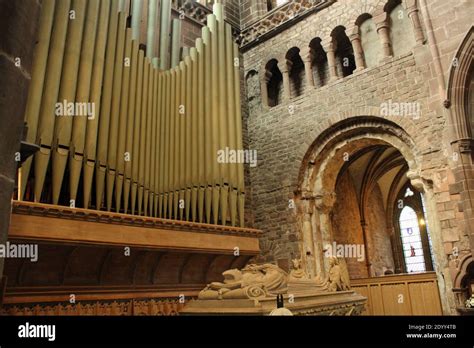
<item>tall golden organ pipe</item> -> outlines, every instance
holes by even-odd
[[[203,40],[199,37],[196,42],[197,51],[199,52],[198,58],[197,79],[193,85],[193,89],[198,90],[197,102],[198,100],[198,108],[196,117],[198,126],[196,130],[198,138],[197,153],[198,151],[198,170],[199,174],[197,182],[199,183],[199,187],[197,207],[198,213],[198,222],[202,223],[204,220],[204,201],[206,186],[205,187],[206,177],[205,173],[206,167],[205,128],[205,124],[204,120],[205,116],[205,105],[204,101],[205,81],[204,76],[205,78],[204,63],[206,58],[205,53]]]
[[[86,126],[83,174],[83,207],[89,208],[94,171],[96,164],[97,136],[99,127],[99,122],[101,107],[102,85],[104,76],[105,60],[108,33],[109,29],[109,20],[111,16],[115,16],[115,10],[110,0],[101,1],[100,18],[95,45],[94,60],[91,84],[90,101],[91,105],[94,105],[95,113],[94,117],[88,120]],[[100,209],[100,206],[96,206],[96,209]]]
[[[68,29],[59,94],[58,103],[63,103],[63,110],[56,109],[56,113],[52,149],[52,198],[53,204],[58,204],[61,187],[70,149],[69,147],[71,139],[72,129],[73,117],[84,117],[76,114],[75,107],[70,110],[68,106],[75,102],[76,91],[79,71],[80,56],[86,10],[87,4],[87,0],[72,0],[72,7],[74,12],[69,13],[75,17],[71,21]],[[74,207],[76,202],[71,202]],[[73,114],[68,114],[71,110]]]
[[[132,29],[126,27],[127,13],[120,10],[118,2],[113,0],[94,1],[88,0],[45,0],[40,20],[40,28],[29,98],[25,115],[29,128],[27,137],[39,144],[41,149],[33,161],[26,161],[23,174],[30,176],[29,167],[34,162],[34,199],[57,204],[67,204],[76,199],[82,188],[83,199],[78,206],[156,217],[221,224],[244,225],[244,175],[242,163],[227,163],[229,159],[220,160],[220,151],[242,151],[242,124],[240,108],[240,88],[239,51],[232,37],[231,27],[224,22],[222,3],[214,4],[215,14],[208,15],[208,26],[203,27],[201,36],[184,60],[171,70],[158,70],[151,62],[132,35]],[[56,104],[63,100],[78,104],[88,103],[94,105],[95,113],[89,117],[58,118],[54,116]],[[69,177],[69,190],[62,190],[64,177]],[[73,8],[77,19],[73,23],[68,16]],[[53,173],[53,181],[45,180],[47,173]]]
[[[227,80],[226,78],[227,88],[227,107],[228,123],[226,136],[228,143],[229,149],[237,149],[237,145],[235,127],[236,127],[235,114],[235,95],[234,90],[235,86],[234,81],[234,63],[235,65],[231,28],[229,24],[225,24],[225,35],[226,45],[225,49],[226,55],[226,72]],[[237,179],[237,173],[238,169],[237,164],[231,163],[233,164],[228,164],[229,168],[229,183],[231,183],[229,195],[230,215],[231,225],[236,227],[237,213],[237,204],[238,190],[236,181]]]
[[[78,85],[77,87],[76,102],[82,105],[87,105],[89,101],[92,84],[92,73],[95,55],[94,54],[98,31],[100,3],[95,1],[89,1],[84,29],[84,34],[80,60]],[[72,201],[76,201],[81,171],[84,163],[84,153],[87,123],[91,118],[95,118],[95,104],[90,103],[87,107],[92,114],[82,115],[73,119],[72,134],[70,149],[71,155],[69,159],[69,185],[70,197]]]
[[[211,38],[210,42],[211,50],[210,66],[211,72],[211,92],[212,98],[211,102],[212,108],[211,113],[210,136],[211,146],[210,161],[212,169],[212,175],[211,179],[212,185],[212,207],[213,223],[217,225],[219,220],[220,186],[219,188],[221,173],[221,166],[217,166],[217,152],[219,149],[219,135],[220,129],[219,114],[220,110],[219,85],[219,53],[218,28],[216,16],[212,14],[208,16],[208,23],[211,33]]]
[[[188,125],[187,129],[189,133],[187,137],[189,151],[189,155],[191,163],[190,170],[191,174],[188,184],[191,191],[190,207],[187,207],[187,218],[188,222],[191,219],[194,223],[197,219],[197,212],[199,173],[198,160],[199,162],[199,149],[198,140],[199,136],[198,121],[199,108],[198,103],[198,93],[199,89],[198,84],[198,52],[196,48],[191,48],[190,52],[191,58],[191,82],[189,87],[192,93],[190,100],[191,100],[191,108],[189,116],[191,120],[188,119]]]
[[[70,0],[58,1],[55,13],[47,67],[47,72],[43,88],[43,93],[38,123],[36,143],[40,146],[40,150],[35,154],[34,161],[34,172],[35,176],[34,189],[34,198],[36,202],[40,201],[49,161],[50,157],[55,118],[55,104],[58,99],[66,40],[67,29],[69,21]]]
[[[132,44],[132,32],[131,28],[126,29],[125,50],[123,64],[122,87],[120,102],[118,129],[116,143],[117,143],[116,162],[116,178],[115,191],[116,211],[120,212],[122,197],[122,193],[124,182],[125,161],[129,159],[129,154],[126,154],[127,131],[129,94],[130,85]]]
[[[46,69],[48,62],[48,52],[50,44],[53,26],[53,22],[55,11],[56,0],[44,0],[42,6],[42,10],[39,21],[39,28],[37,44],[35,51],[35,57],[32,68],[32,77],[29,89],[29,93],[25,113],[25,120],[29,128],[27,133],[26,140],[31,143],[35,142],[37,132],[39,115],[41,106],[42,97],[46,74]],[[22,175],[26,178],[21,183],[21,199],[24,195],[27,181],[30,171],[33,157],[29,157],[22,165]]]
[[[148,123],[148,97],[149,75],[150,60],[147,58],[145,58],[144,66],[142,94],[141,107],[141,115],[140,138],[139,163],[138,186],[138,215],[142,215],[142,211],[144,198],[145,188],[145,182],[146,160],[147,160],[146,153],[146,138]]]
[[[143,211],[145,216],[148,215],[149,202],[150,188],[150,169],[151,153],[152,117],[152,99],[153,79],[151,59],[147,58],[147,71],[146,75],[148,79],[146,106],[147,113],[146,114],[146,127],[144,136],[145,140],[145,147],[144,180],[144,192]]]
[[[140,142],[141,136],[142,108],[143,83],[144,61],[144,51],[140,49],[138,58],[136,95],[135,100],[135,117],[133,129],[133,143],[131,156],[132,160],[132,177],[131,200],[131,213],[135,215],[135,211],[137,204],[137,197],[139,185],[140,150],[141,140]]]
[[[118,2],[112,0],[108,32],[106,52],[105,71],[102,93],[100,114],[99,123],[99,127],[97,139],[96,166],[96,209],[101,209],[103,199],[105,184],[105,180],[107,168],[107,149],[109,137],[109,125],[111,116],[110,114],[112,99],[112,87],[114,79],[114,72],[115,58],[117,43],[117,35],[119,18],[118,11]]]
[[[133,146],[134,140],[134,132],[136,99],[137,83],[138,67],[139,63],[138,60],[139,58],[138,41],[132,41],[131,56],[131,73],[128,106],[128,117],[126,123],[126,139],[124,157],[124,186],[123,190],[124,204],[124,213],[128,212],[130,197],[130,192],[132,184],[132,173],[133,167],[132,163],[134,160]],[[132,38],[133,36],[133,30],[132,32]]]
[[[119,16],[119,20],[115,61],[113,86],[112,95],[112,103],[108,137],[107,153],[106,202],[107,209],[109,212],[112,208],[113,191],[117,170],[117,150],[120,139],[118,139],[118,133],[120,118],[120,108],[122,96],[122,91],[123,83],[122,79],[124,68],[124,59],[125,39],[126,33],[125,29],[126,23],[126,18],[125,13],[120,12]]]

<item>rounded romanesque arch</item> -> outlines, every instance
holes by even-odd
[[[423,195],[428,223],[433,247],[434,267],[438,274],[439,289],[444,299],[443,306],[446,312],[451,305],[447,302],[454,300],[449,274],[443,273],[447,266],[444,251],[444,247],[431,178],[424,176],[422,170],[422,155],[414,140],[402,127],[388,120],[371,116],[360,116],[343,120],[334,124],[321,133],[308,149],[303,159],[295,192],[297,211],[297,224],[300,228],[300,255],[308,273],[314,275],[325,274],[328,266],[324,254],[333,243],[360,246],[365,256],[365,260],[347,260],[351,277],[358,278],[381,276],[386,271],[404,272],[400,268],[403,247],[398,239],[400,239],[392,220],[385,217],[389,199],[399,196],[402,189],[408,184]]]

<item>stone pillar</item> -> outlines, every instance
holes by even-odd
[[[381,42],[383,57],[383,59],[387,58],[392,56],[392,49],[389,35],[389,31],[388,16],[386,12],[384,12],[374,17],[373,18],[374,22],[376,26],[378,35],[379,35]]]
[[[305,73],[308,84],[308,86],[314,87],[315,85],[313,73],[312,64],[314,57],[313,52],[311,48],[307,47],[307,48],[301,51],[300,55],[304,63],[305,69]]]
[[[419,12],[416,2],[416,0],[404,0],[404,2],[403,3],[406,9],[407,14],[411,20],[413,25],[414,34],[417,44],[420,45],[424,44],[425,40],[425,39],[422,28]]]
[[[291,91],[289,73],[290,72],[292,63],[286,59],[282,59],[284,60],[279,61],[278,66],[282,75],[283,81],[283,102],[289,101],[289,100],[291,96]]]
[[[324,50],[326,52],[330,77],[329,78],[329,82],[337,80],[339,77],[337,72],[336,61],[335,51],[336,49],[335,44],[332,40],[332,37],[329,42],[321,43]]]
[[[336,200],[336,196],[335,193],[316,193],[314,196],[315,203],[315,207],[316,223],[319,227],[318,236],[321,240],[317,242],[322,246],[322,250],[316,250],[316,254],[320,255],[319,260],[321,264],[321,278],[323,279],[326,275],[329,268],[328,260],[324,255],[324,249],[327,245],[331,245],[334,240],[332,228],[332,224],[331,219],[332,209]]]
[[[392,225],[386,228],[389,230],[389,234],[391,243],[392,250],[394,263],[394,273],[398,274],[399,273],[403,273],[404,269],[403,254],[403,252],[401,244],[401,240],[399,236],[395,231],[395,229]]]
[[[364,55],[361,43],[361,39],[359,33],[355,33],[350,35],[350,39],[354,52],[356,67],[355,72],[360,71],[366,68],[365,62]]]
[[[372,265],[370,261],[370,253],[369,242],[367,234],[367,225],[365,221],[366,220],[361,220],[360,222],[362,230],[363,240],[364,240],[365,256],[366,265],[368,277],[370,277],[374,276],[372,268]]]
[[[312,222],[313,208],[314,204],[312,200],[306,199],[301,200],[302,227],[302,232],[301,257],[305,269],[307,274],[312,278],[317,275],[316,268],[316,259],[317,255],[315,247],[316,246],[314,236],[313,226]],[[311,199],[314,197],[310,197]]]
[[[13,1],[9,0],[0,0],[0,76],[2,76],[2,93],[0,93],[0,243],[4,244],[7,239],[9,227],[11,210],[11,201],[14,188],[18,162],[15,161],[15,153],[20,151],[20,142],[22,138],[24,129],[24,114],[26,105],[35,44],[37,27],[41,6],[41,2],[36,1],[22,0]],[[0,278],[3,273],[4,259],[0,257]]]

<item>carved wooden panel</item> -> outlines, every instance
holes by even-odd
[[[429,272],[417,274],[408,274],[388,276],[352,280],[352,289],[364,296],[368,298],[366,309],[362,314],[365,315],[441,315],[442,311],[436,276],[435,272]]]

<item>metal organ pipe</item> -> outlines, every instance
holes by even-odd
[[[244,225],[244,172],[242,163],[220,161],[219,152],[227,150],[236,152],[242,149],[242,124],[240,106],[240,71],[238,46],[234,43],[231,28],[223,19],[223,4],[216,3],[201,36],[179,63],[178,34],[174,38],[172,62],[177,65],[167,70],[170,1],[161,2],[161,26],[160,69],[153,58],[154,20],[148,22],[147,55],[139,47],[139,28],[143,2],[139,0],[132,1],[132,20],[130,29],[126,27],[125,1],[44,0],[31,84],[25,116],[29,128],[27,138],[41,146],[33,161],[25,161],[21,191],[23,195],[30,175],[35,200],[56,204],[70,204],[73,200],[76,207],[112,210],[127,214],[237,226]],[[56,116],[56,109],[63,100],[72,105],[73,115],[66,117]],[[156,18],[157,3],[151,1],[149,5],[149,18]],[[80,110],[94,110],[93,115],[78,115]],[[70,9],[75,11],[75,21],[69,19]],[[52,181],[47,180],[47,173],[52,173]],[[63,189],[65,177],[69,188]],[[81,202],[74,201],[82,196]]]

